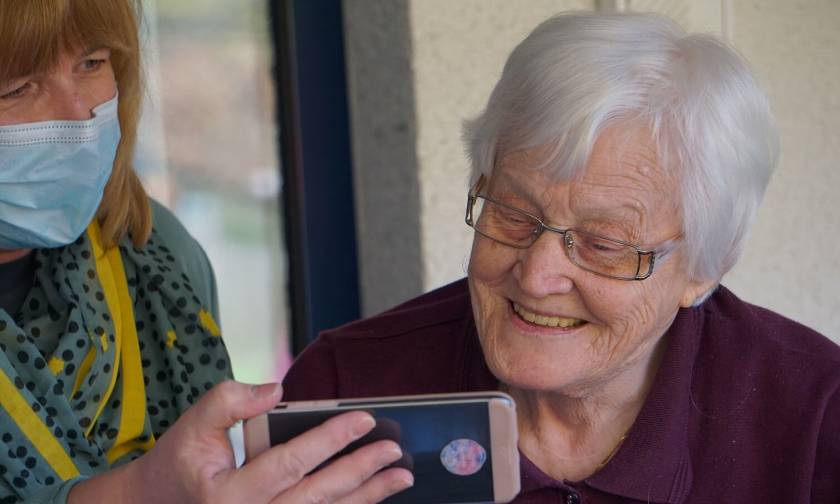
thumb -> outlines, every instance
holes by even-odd
[[[251,385],[230,380],[218,384],[196,403],[187,413],[198,417],[200,424],[216,429],[227,429],[234,425],[237,421],[247,419],[272,409],[279,401],[282,395],[282,386],[278,383],[268,383],[260,385]]]

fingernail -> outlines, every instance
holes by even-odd
[[[407,472],[402,476],[398,480],[399,489],[405,489],[414,486],[414,478],[412,473]]]
[[[356,421],[352,429],[353,435],[358,438],[368,433],[374,427],[376,423],[373,417],[368,414],[364,414]]]
[[[278,392],[281,386],[279,383],[265,383],[267,384],[255,385],[251,385],[251,391],[252,395],[256,398],[262,398],[274,395]]]
[[[389,464],[398,460],[403,457],[403,452],[400,446],[395,443],[391,443],[388,447],[384,452],[382,456],[382,460],[383,464]]]

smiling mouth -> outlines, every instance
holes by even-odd
[[[525,321],[535,325],[554,328],[573,328],[578,327],[586,323],[585,320],[574,318],[559,317],[540,315],[526,309],[514,302],[512,303],[514,312],[518,314]]]

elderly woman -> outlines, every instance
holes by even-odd
[[[743,61],[728,46],[710,36],[687,35],[672,22],[659,16],[577,14],[556,16],[540,25],[513,51],[483,113],[465,126],[465,137],[473,169],[465,220],[475,231],[467,278],[405,303],[381,315],[326,332],[302,354],[285,381],[286,400],[501,389],[517,399],[522,491],[516,502],[682,502],[839,502],[840,490],[840,349],[828,339],[801,325],[738,299],[718,282],[735,265],[777,159],[777,138],[767,100]]]
[[[230,381],[230,366],[216,321],[216,293],[211,267],[200,247],[167,209],[149,200],[131,167],[142,89],[135,6],[130,0],[0,0],[0,372],[0,502],[250,502],[318,500],[378,500],[410,484],[412,475],[401,469],[376,472],[401,456],[398,445],[386,440],[349,454],[312,478],[304,474],[374,427],[372,416],[358,411],[323,425],[237,469],[225,430],[239,420],[268,410],[281,398],[278,384],[251,386]]]

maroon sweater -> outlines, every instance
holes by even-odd
[[[515,503],[603,503],[632,502],[691,503],[840,503],[840,348],[825,337],[779,315],[742,301],[723,287],[699,307],[680,310],[666,336],[669,346],[642,410],[617,453],[604,468],[582,482],[556,482],[523,456],[521,462],[522,491]],[[465,279],[410,301],[383,314],[324,332],[297,360],[284,381],[285,401],[407,394],[495,390],[499,383],[486,366],[475,328]]]

